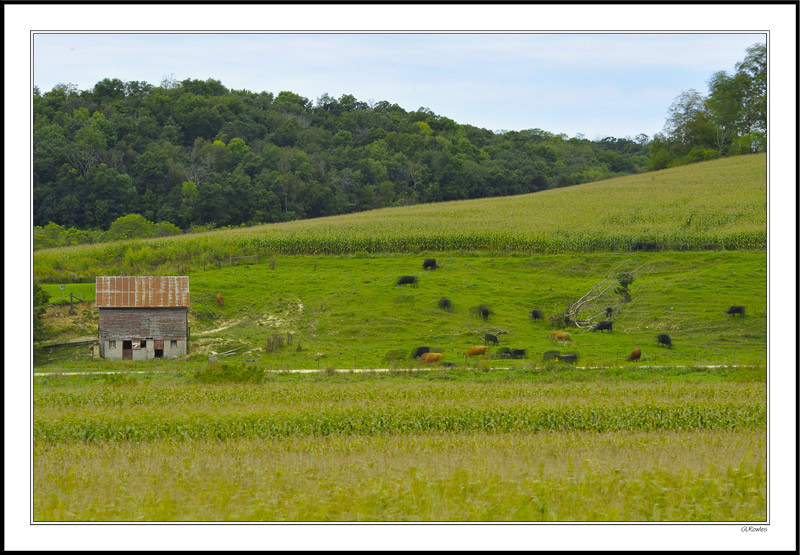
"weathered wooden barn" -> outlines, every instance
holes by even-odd
[[[144,360],[156,358],[174,358],[186,355],[189,337],[188,313],[189,307],[189,280],[187,276],[98,276],[96,280],[96,307],[99,313],[99,334],[100,356],[112,360]]]

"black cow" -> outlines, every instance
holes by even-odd
[[[542,360],[544,362],[557,359],[560,355],[560,352],[555,350],[544,352]]]
[[[417,347],[413,352],[412,357],[415,358],[419,358],[422,354],[431,352],[429,347]]]
[[[611,334],[612,330],[612,322],[610,321],[602,321],[595,324],[595,325],[592,329],[592,331],[599,331],[608,330]]]
[[[645,241],[639,241],[633,244],[632,249],[637,251],[640,250],[649,251],[653,251],[657,249],[657,245],[655,242]]]
[[[397,284],[398,285],[405,285],[410,284],[416,287],[417,285],[417,280],[416,276],[403,276],[398,279]]]
[[[745,313],[745,306],[736,305],[732,306],[727,310],[726,314],[733,315],[731,316],[738,314],[742,317],[744,317]]]
[[[510,359],[511,357],[511,349],[509,348],[505,347],[499,349],[495,352],[495,356],[497,356],[504,359]]]
[[[569,353],[571,354],[565,354],[558,356],[556,360],[560,362],[570,363],[574,363],[577,361],[578,355],[574,353]]]
[[[611,318],[611,317],[613,314],[613,308],[611,307],[607,307],[606,310],[606,314],[607,318]]]
[[[512,349],[511,352],[511,358],[516,359],[524,359],[526,356],[526,350],[524,349]]]
[[[484,305],[478,305],[470,310],[476,315],[482,318],[485,323],[488,319],[492,312],[489,308]]]
[[[657,342],[659,346],[665,346],[671,349],[672,343],[670,336],[662,333],[663,334],[658,334],[657,338]]]
[[[429,258],[424,260],[423,267],[424,270],[435,270],[437,267],[436,259]]]
[[[485,344],[492,343],[496,345],[500,344],[499,343],[497,336],[492,334],[486,333],[485,336]]]
[[[443,310],[449,311],[453,311],[453,306],[451,301],[445,297],[441,297],[438,302],[438,307]]]
[[[453,367],[457,366],[456,363],[450,362],[440,362],[439,365],[445,367]]]
[[[543,318],[543,314],[541,310],[533,309],[530,314],[530,317],[533,322],[540,320]]]

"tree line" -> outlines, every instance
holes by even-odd
[[[110,226],[121,218],[135,213],[147,224],[127,225],[125,238],[334,215],[389,206],[521,194],[615,177],[723,155],[763,150],[766,125],[760,94],[765,91],[765,51],[755,44],[732,77],[722,72],[713,75],[707,99],[690,90],[674,102],[664,132],[653,137],[587,139],[535,129],[496,132],[456,122],[424,107],[411,112],[387,101],[365,102],[346,94],[337,99],[323,93],[315,102],[287,90],[277,94],[227,89],[219,80],[166,79],[157,86],[144,82],[106,78],[83,92],[71,84],[59,84],[45,94],[33,87],[33,203],[34,235],[39,247],[74,244],[119,238]]]
[[[650,158],[646,169],[654,170],[726,156],[766,151],[767,111],[767,69],[766,44],[758,43],[747,48],[745,59],[736,64],[733,76],[724,71],[715,72],[708,81],[708,94],[704,96],[695,90],[682,91],[669,108],[666,123],[662,133],[656,134],[650,144]]]
[[[274,97],[271,93],[230,90],[214,79],[163,83],[159,86],[106,78],[87,91],[60,84],[47,93],[34,90],[34,225],[42,227],[50,222],[79,230],[105,230],[119,217],[135,213],[152,222],[169,222],[183,229],[264,223],[331,215],[390,206],[526,193],[644,171],[647,160],[647,141],[611,138],[596,140],[554,134],[538,129],[498,132],[461,124],[424,108],[411,112],[389,102],[366,103],[346,94],[337,99],[324,95],[315,102],[285,90]]]

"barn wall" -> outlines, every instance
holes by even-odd
[[[154,337],[161,339],[187,339],[187,308],[100,308],[99,313],[99,334],[101,341],[110,339],[123,340]]]
[[[99,336],[102,356],[109,360],[123,360],[122,341],[137,339],[146,341],[145,348],[132,350],[132,360],[147,360],[155,357],[155,340],[163,340],[163,358],[177,358],[187,354],[188,340],[188,308],[99,308]],[[115,349],[111,349],[109,343],[112,339],[116,343]],[[176,345],[172,346],[174,340]]]

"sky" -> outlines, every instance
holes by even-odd
[[[539,128],[549,132],[589,138],[651,136],[662,130],[670,104],[681,92],[691,89],[707,94],[707,81],[715,71],[735,72],[735,64],[745,58],[747,46],[766,41],[766,34],[745,33],[359,33],[35,33],[33,39],[33,82],[44,93],[60,83],[72,83],[86,91],[106,77],[160,84],[164,79],[218,79],[226,88],[269,92],[292,91],[314,102],[325,93],[336,98],[348,93],[363,101],[388,101],[410,111],[423,107],[458,122],[497,131]]]

